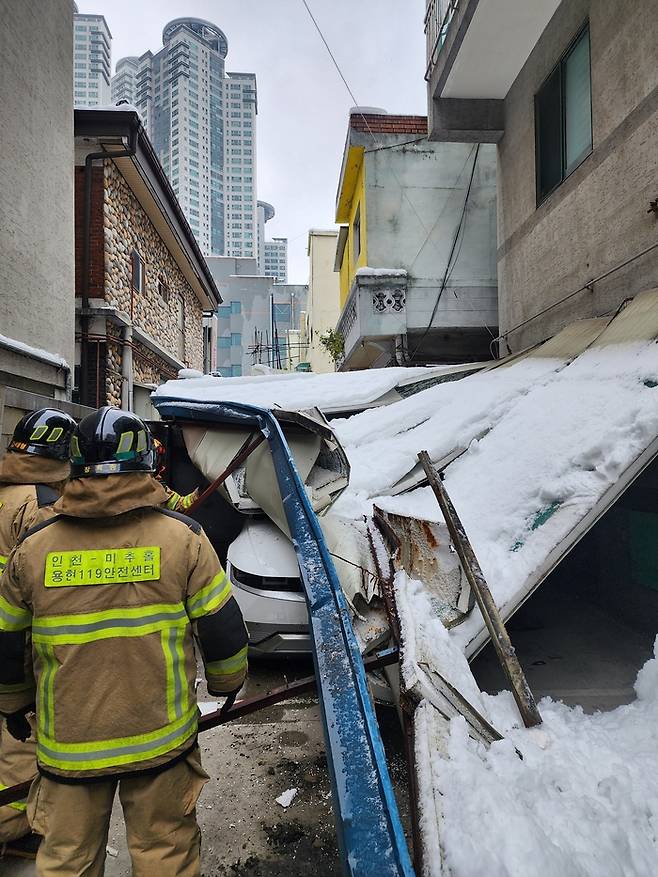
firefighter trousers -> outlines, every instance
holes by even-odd
[[[24,742],[17,740],[9,733],[4,719],[0,720],[0,788],[6,788],[32,779],[37,774],[36,753],[33,716],[28,716],[33,728],[33,735]],[[30,832],[26,811],[25,801],[0,806],[0,842],[5,843],[22,837]]]
[[[127,844],[134,877],[200,877],[200,836],[195,809],[199,794],[208,777],[201,765],[199,750],[195,749],[188,757],[160,773],[88,783],[63,784],[42,776],[33,784],[28,801],[28,814],[33,830],[44,836],[37,857],[37,874],[41,877],[100,877],[104,874],[107,839],[113,802],[117,786],[125,820]]]

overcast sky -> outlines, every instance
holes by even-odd
[[[228,71],[253,72],[257,77],[258,103],[258,197],[275,205],[276,217],[266,225],[266,237],[280,236],[289,238],[289,283],[308,283],[307,236],[309,228],[333,228],[335,197],[351,99],[300,0],[234,0],[224,3],[200,0],[77,0],[80,12],[103,14],[112,33],[112,68],[120,57],[160,50],[163,25],[175,17],[194,16],[210,20],[224,31],[230,44],[226,64]],[[397,113],[426,114],[426,101],[424,76],[425,52],[423,28],[424,0],[307,0],[358,102]]]

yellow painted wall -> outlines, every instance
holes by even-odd
[[[367,226],[365,157],[362,153],[354,185],[353,194],[346,214],[337,221],[349,224],[348,236],[340,271],[340,304],[342,310],[347,299],[356,270],[367,265]],[[354,222],[358,208],[360,207],[361,235],[361,246],[360,253],[357,259],[354,258]]]

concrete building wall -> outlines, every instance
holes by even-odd
[[[307,356],[313,373],[335,372],[335,364],[319,340],[321,335],[331,329],[335,329],[340,315],[340,284],[339,273],[334,271],[334,265],[338,233],[334,231],[312,230],[309,234],[308,254],[309,258],[309,286],[306,336],[309,344]]]
[[[48,3],[26,0],[20,3],[0,0],[0,106],[2,110],[2,143],[0,151],[0,334],[64,358],[72,367],[74,356],[74,227],[73,204],[73,7],[70,0],[54,0]],[[15,356],[0,347],[0,383],[53,395],[66,395],[62,371],[35,361],[29,356]]]
[[[621,0],[563,0],[505,98],[505,132],[498,148],[498,249],[500,330],[506,332],[590,281],[636,255],[656,241],[658,217],[648,212],[649,201],[656,198],[656,162],[658,135],[658,2],[653,0],[629,5]],[[535,158],[534,95],[588,18],[590,30],[593,152],[538,207],[535,189]],[[658,284],[658,258],[655,250],[594,285],[593,291],[584,291],[509,336],[510,349],[517,350],[550,335],[572,320],[613,312],[626,297]]]
[[[274,286],[274,278],[257,275],[257,259],[224,257],[208,257],[207,262],[224,300],[218,311],[218,335],[217,370],[225,377],[249,375],[255,363],[272,364],[270,302]]]
[[[496,326],[495,293],[497,285],[496,262],[496,159],[494,146],[456,143],[424,142],[366,153],[365,176],[367,215],[367,256],[370,267],[404,269],[408,272],[407,309],[407,330],[427,327],[448,262],[455,234],[464,208],[469,181],[475,165],[462,232],[452,258],[448,283],[433,324],[466,327]]]

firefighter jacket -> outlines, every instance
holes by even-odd
[[[69,463],[39,456],[15,453],[8,453],[0,462],[0,574],[4,567],[10,552],[23,533],[35,523],[39,517],[39,509],[53,503],[58,497],[69,472]]]
[[[41,773],[73,781],[161,768],[195,746],[198,714],[195,693],[196,664],[193,643],[195,635],[200,645],[210,693],[223,695],[240,688],[246,673],[247,634],[241,614],[217,556],[198,523],[160,507],[167,497],[163,487],[148,473],[131,473],[70,480],[54,508],[57,516],[31,529],[12,552],[0,583],[0,684],[23,682],[20,634],[31,630],[36,691],[37,759]]]

